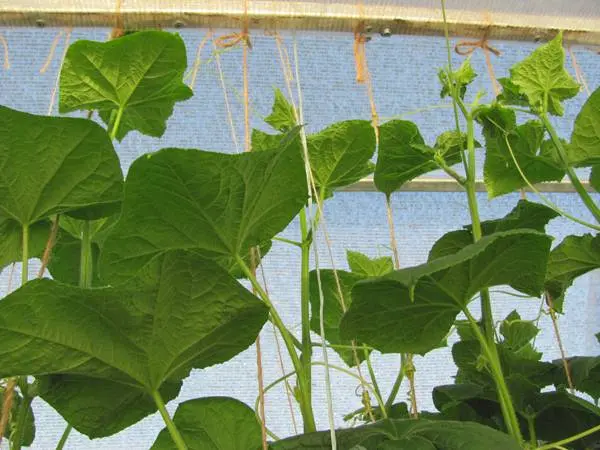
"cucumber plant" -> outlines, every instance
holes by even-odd
[[[184,43],[177,34],[144,30],[105,43],[78,41],[69,47],[60,75],[60,112],[88,111],[88,119],[37,116],[0,106],[0,261],[2,267],[20,260],[23,284],[0,301],[0,376],[7,381],[0,390],[6,436],[14,450],[32,444],[36,432],[31,402],[37,396],[53,407],[69,424],[56,448],[63,448],[72,428],[93,439],[114,435],[158,411],[165,423],[152,448],[254,450],[264,447],[259,416],[250,407],[231,397],[205,397],[182,402],[172,418],[164,404],[176,398],[189,371],[225,362],[252,345],[267,320],[277,328],[294,369],[294,396],[303,417],[304,434],[268,442],[271,449],[512,449],[589,448],[600,441],[600,408],[574,391],[600,398],[600,359],[575,355],[567,361],[545,361],[533,344],[539,328],[514,311],[496,325],[491,287],[507,285],[528,297],[545,296],[552,311],[561,313],[566,292],[576,277],[600,266],[600,246],[597,235],[569,236],[553,249],[545,225],[562,214],[595,232],[600,228],[600,212],[574,168],[591,167],[590,185],[600,188],[600,88],[589,97],[576,119],[570,141],[559,138],[549,116],[562,116],[564,102],[580,90],[565,69],[561,35],[536,50],[500,81],[504,91],[492,103],[466,102],[466,92],[476,75],[468,59],[455,71],[450,65],[439,72],[443,97],[450,97],[456,110],[456,129],[444,131],[432,146],[426,143],[414,122],[395,120],[382,124],[376,132],[369,121],[349,119],[306,136],[293,105],[278,90],[268,122],[274,133],[252,131],[252,152],[235,155],[192,149],[167,148],[137,158],[124,180],[114,145],[132,131],[160,137],[176,104],[193,94],[182,81],[187,64]],[[391,256],[373,259],[349,250],[349,270],[311,269],[310,259],[326,201],[338,190],[374,172],[374,184],[390,203],[392,193],[414,178],[439,168],[447,172],[465,190],[472,222],[441,237],[432,247],[426,264],[395,270]],[[317,431],[312,398],[313,341],[311,332],[320,334],[349,367],[366,364],[372,379],[366,385],[376,402],[346,416],[365,423],[335,431]],[[475,188],[475,155],[485,151],[484,180],[491,199],[540,182],[569,178],[596,224],[567,214],[543,197],[545,204],[521,200],[506,217],[481,222]],[[285,324],[254,270],[277,239],[295,247],[301,255],[300,281],[301,331],[299,339]],[[435,387],[432,394],[436,410],[411,417],[407,403],[395,401],[402,381],[414,369],[405,355],[423,355],[444,345],[454,329],[460,338],[451,348],[457,371],[455,384]],[[397,381],[387,396],[379,389],[370,361],[374,352],[403,354]],[[52,250],[48,266],[51,278],[29,279],[28,260],[42,257],[45,250]],[[298,242],[277,236],[298,216],[301,227]],[[476,318],[470,305],[479,297],[482,316]],[[482,126],[484,143],[475,141],[475,126]],[[243,278],[253,286],[253,293],[240,283]],[[104,127],[92,120],[96,112]]]

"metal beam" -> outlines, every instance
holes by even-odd
[[[455,181],[451,179],[435,178],[420,178],[404,184],[399,191],[412,192],[464,192],[463,188]],[[549,193],[574,193],[576,192],[571,182],[554,182],[542,183],[535,185],[536,189],[540,192]],[[347,192],[375,192],[376,190],[372,177],[367,177],[354,184],[340,190]],[[476,190],[479,192],[486,192],[484,181],[476,181]],[[595,192],[588,182],[582,182],[587,192]],[[526,191],[531,192],[531,189],[527,188]]]
[[[391,2],[358,2],[354,0],[329,1],[289,0],[250,0],[248,13],[250,26],[255,29],[340,31],[351,32],[361,23],[375,32],[387,34],[439,35],[444,31],[440,8],[425,7],[420,5],[430,5],[431,1],[419,0]],[[575,12],[569,11],[576,6],[557,0],[550,2],[524,2],[520,0],[506,0],[502,2],[483,0],[477,2],[462,0],[465,9],[448,9],[448,23],[451,34],[469,37],[481,37],[487,30],[490,39],[511,40],[546,40],[554,36],[559,29],[565,31],[565,40],[573,43],[600,45],[600,8],[596,9],[592,0]],[[122,0],[119,15],[127,29],[162,27],[166,28],[177,27],[239,28],[243,13],[242,0]],[[112,27],[116,22],[115,0],[7,0],[0,3],[0,26],[99,26]]]

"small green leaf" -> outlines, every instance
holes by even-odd
[[[426,264],[393,272],[386,276],[357,283],[352,290],[352,304],[343,318],[341,324],[341,336],[345,339],[357,339],[385,353],[410,353],[423,354],[438,346],[449,331],[457,316],[467,305],[473,296],[483,288],[505,284],[527,294],[538,296],[542,289],[551,238],[543,234],[527,230],[514,230],[490,235],[452,255],[436,259]]]
[[[589,234],[581,236],[568,236],[556,247],[551,251],[548,264],[545,287],[549,296],[551,297],[554,308],[561,313],[563,304],[565,291],[570,287],[576,278],[595,269],[600,267],[600,237]]]
[[[173,418],[175,425],[180,431],[185,442],[190,450],[261,450],[262,444],[261,427],[254,411],[245,404],[235,399],[226,397],[207,397],[187,401],[180,404]],[[177,449],[166,427],[160,433],[151,450],[173,450]]]
[[[485,236],[498,232],[520,229],[529,229],[541,232],[545,232],[545,228],[549,221],[559,216],[557,212],[550,208],[544,205],[522,199],[518,203],[505,217],[481,222],[482,235]],[[472,225],[465,225],[463,230],[452,231],[444,235],[435,243],[430,251],[428,260],[431,261],[435,259],[453,254],[465,247],[473,242],[472,229]]]
[[[100,269],[102,278],[110,282],[122,281],[132,276],[158,254],[170,249],[187,249],[216,260],[224,267],[231,269],[235,264],[236,257],[246,257],[251,247],[263,245],[287,226],[305,204],[308,192],[304,167],[299,149],[293,142],[281,151],[254,152],[232,155],[194,150],[166,149],[137,159],[130,168],[126,184],[126,192],[121,217],[106,242],[101,256]]]
[[[461,141],[455,134],[445,133],[441,135],[436,144],[436,149],[427,147],[417,127],[412,121],[394,120],[385,123],[380,128],[380,136],[377,161],[374,177],[374,182],[377,189],[388,195],[398,189],[405,183],[428,172],[438,169],[435,159],[436,152],[442,155],[447,165],[450,166],[460,162]]]
[[[22,262],[23,228],[15,219],[4,217],[0,210],[0,271],[10,264],[16,262]],[[38,257],[42,255],[49,237],[51,225],[48,220],[42,220],[29,226],[29,236],[28,253],[31,258]]]
[[[498,95],[497,99],[500,103],[510,105],[525,106],[529,105],[527,97],[524,95],[519,93],[519,87],[513,83],[510,78],[503,77],[498,79],[499,84],[502,86],[502,92]]]
[[[336,430],[336,437],[338,448],[345,449],[361,448],[370,449],[401,449],[405,450],[420,449],[467,450],[517,450],[521,448],[519,443],[513,440],[509,435],[479,424],[466,422],[449,421],[411,420],[397,420],[389,419],[355,428]],[[321,450],[331,450],[331,439],[329,430],[292,437],[276,442],[271,445],[272,450],[298,450],[302,449]],[[424,443],[428,443],[429,447],[423,447]]]
[[[21,225],[30,225],[58,213],[66,213],[88,218],[97,218],[114,213],[121,201],[123,185],[123,177],[118,157],[107,134],[100,126],[89,120],[72,118],[39,116],[0,107],[0,167],[9,168],[0,172],[0,215],[16,220]]]
[[[534,323],[533,321],[523,320],[515,309],[502,322],[500,326],[500,333],[503,337],[502,346],[516,355],[519,356],[521,351],[529,346],[532,340],[536,337],[540,330]]]
[[[533,184],[546,181],[560,181],[564,175],[564,171],[554,157],[554,151],[551,144],[542,145],[544,134],[544,127],[539,121],[529,121],[517,127],[515,111],[496,105],[491,107],[481,108],[476,118],[483,126],[483,132],[486,143],[486,157],[484,165],[484,180],[490,198],[510,193],[528,185],[521,173]],[[519,166],[515,165],[515,158]]]
[[[569,369],[572,383],[577,391],[583,392],[589,395],[597,402],[600,398],[600,357],[576,356],[567,359]],[[562,360],[557,360],[553,362],[557,368],[555,384],[566,388],[570,387],[564,369],[564,365]]]
[[[559,33],[554,39],[533,51],[531,55],[515,65],[510,70],[510,79],[513,85],[517,87],[519,93],[526,96],[532,109],[537,112],[543,113],[548,112],[555,115],[562,116],[564,111],[562,101],[576,96],[579,92],[579,86],[566,70],[564,66],[565,62],[565,55],[562,43],[562,33]]]
[[[589,96],[575,120],[574,127],[571,137],[571,144],[566,147],[568,159],[571,164],[578,166],[586,166],[600,164],[600,87]]]
[[[251,345],[268,317],[268,308],[215,263],[182,251],[173,251],[156,258],[136,277],[117,287],[83,289],[47,279],[34,279],[0,301],[0,339],[5,350],[0,357],[0,377],[27,375],[52,375],[59,384],[71,380],[62,392],[57,385],[49,386],[55,407],[65,406],[72,425],[80,431],[102,433],[102,426],[113,431],[140,418],[151,400],[151,393],[186,377],[192,368],[203,368],[226,361]],[[96,395],[114,399],[129,388],[132,393],[126,397],[133,411],[111,412],[105,400],[92,401],[99,409],[88,409],[81,417],[73,412],[86,409],[82,402],[70,402],[69,398],[82,392],[88,397],[96,387]],[[146,400],[132,401],[141,391],[146,393]],[[124,407],[119,402],[113,404],[114,408]],[[88,379],[92,386],[84,385]]]
[[[324,307],[324,324],[326,340],[339,355],[348,366],[352,367],[361,362],[365,359],[364,351],[358,342],[356,352],[349,348],[334,347],[335,345],[352,346],[352,339],[341,339],[339,329],[343,314],[350,306],[352,301],[351,294],[352,287],[360,280],[365,279],[363,275],[336,270],[343,298],[340,298],[337,281],[333,270],[320,270],[320,285],[323,293]],[[320,291],[316,271],[310,271],[310,292],[311,314],[310,324],[311,330],[320,335]]]
[[[393,261],[391,257],[370,258],[362,253],[355,251],[347,250],[347,258],[350,269],[355,274],[367,277],[375,277],[385,275],[393,271],[394,267]]]
[[[470,58],[466,58],[457,71],[453,71],[453,79],[458,91],[459,96],[464,99],[467,87],[477,76],[470,62]],[[443,98],[452,96],[452,85],[448,75],[447,71],[442,69],[438,73],[439,80],[442,85],[442,89],[439,97]]]
[[[458,384],[439,386],[435,387],[432,393],[433,401],[436,408],[442,413],[442,417],[449,420],[455,420],[475,422],[495,428],[503,428],[498,426],[503,423],[502,412],[496,396],[485,390],[482,386],[475,384],[462,384]]]
[[[292,105],[285,97],[279,89],[275,87],[275,96],[271,114],[265,118],[265,122],[272,126],[275,129],[281,132],[287,132],[296,126],[296,116]]]
[[[182,82],[187,63],[186,49],[183,40],[178,35],[160,31],[143,31],[106,42],[80,40],[69,46],[60,75],[60,96],[59,111],[63,113],[79,110],[98,110],[103,120],[112,126],[121,111],[121,115],[117,136],[120,141],[129,131],[136,130],[147,135],[159,137],[165,132],[167,119],[171,116],[175,103],[190,98],[194,93]]]

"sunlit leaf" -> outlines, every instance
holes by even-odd
[[[393,261],[391,257],[370,258],[362,253],[355,251],[347,250],[347,258],[350,269],[355,274],[367,277],[373,277],[385,275],[393,271],[394,267]]]
[[[227,397],[207,397],[187,401],[180,404],[172,419],[190,450],[258,450],[262,449],[261,427],[257,419],[256,413],[245,404],[235,399]],[[160,433],[151,450],[166,450],[177,449],[166,427]]]
[[[427,147],[417,127],[413,122],[401,120],[392,120],[380,126],[380,136],[377,161],[374,177],[376,189],[389,195],[407,182],[419,176],[439,168],[435,161],[436,152],[443,158],[449,167],[461,161],[462,138],[451,132],[443,133],[438,140],[435,148]]]
[[[265,118],[265,122],[272,126],[275,129],[281,132],[285,132],[291,130],[297,123],[293,106],[285,97],[279,89],[275,88],[274,92],[275,96],[271,114]]]
[[[129,131],[136,130],[147,135],[159,137],[165,132],[167,119],[171,116],[175,103],[192,97],[192,90],[183,83],[183,75],[187,65],[186,49],[183,41],[179,35],[161,31],[142,31],[113,40],[102,42],[79,40],[69,47],[60,73],[60,96],[59,109],[62,114],[77,110],[98,110],[103,120],[112,126],[121,112],[117,136],[120,141]]]
[[[251,247],[263,245],[286,227],[297,214],[305,203],[308,191],[302,157],[296,145],[290,145],[281,151],[253,152],[233,155],[195,150],[165,149],[153,154],[145,155],[134,162],[129,171],[121,217],[104,245],[100,266],[101,277],[113,283],[132,276],[158,254],[170,249],[186,249],[216,260],[224,267],[232,269],[238,256],[247,256]]]
[[[153,391],[163,388],[175,395],[178,388],[176,383],[186,376],[192,368],[203,368],[226,361],[245,349],[253,342],[267,318],[268,308],[215,263],[186,252],[176,251],[155,258],[145,271],[125,284],[116,287],[84,289],[45,279],[33,280],[0,301],[0,339],[5,350],[0,357],[0,376],[51,375],[56,383],[67,383],[64,391],[57,384],[44,387],[56,409],[64,406],[73,426],[84,433],[114,432],[151,412],[148,398]],[[130,393],[123,399],[134,410],[114,411],[124,406],[103,400],[90,401],[87,409],[83,400],[92,393],[94,387],[97,396],[115,399],[126,391]],[[76,402],[69,399],[82,393],[83,397]]]
[[[565,68],[565,53],[563,48],[562,33],[559,33],[554,39],[547,43],[542,45],[535,50],[526,58],[515,65],[510,70],[510,82],[517,87],[519,93],[526,96],[533,111],[546,112],[561,116],[565,110],[561,102],[575,96],[579,93],[579,86]]]
[[[571,137],[571,143],[566,148],[568,155],[569,162],[574,165],[579,166],[586,166],[600,164],[600,87],[589,96],[575,120],[573,131]]]
[[[600,267],[600,237],[589,234],[581,236],[568,236],[556,247],[550,253],[546,278],[546,289],[552,300],[554,308],[561,313],[563,304],[565,291],[570,287],[576,278]]]
[[[457,316],[467,305],[473,296],[483,288],[505,284],[530,295],[538,296],[542,288],[550,244],[550,237],[534,231],[514,230],[490,235],[452,255],[439,258],[422,265],[393,272],[386,276],[357,283],[352,290],[352,304],[341,323],[341,337],[347,339],[358,339],[384,353],[412,353],[423,354],[438,346],[449,331]]]
[[[90,219],[112,214],[121,202],[123,178],[118,157],[106,132],[94,122],[83,119],[39,116],[0,107],[0,167],[4,168],[0,173],[0,215],[16,220],[21,225],[30,225],[58,213],[67,213]]]
[[[539,121],[530,121],[518,126],[516,124],[516,117],[514,111],[500,106],[493,106],[480,109],[477,119],[483,126],[483,132],[486,144],[486,157],[484,165],[484,180],[490,198],[495,197],[513,192],[528,185],[523,176],[524,175],[530,183],[534,184],[546,181],[560,181],[564,175],[564,171],[555,158],[552,143],[542,145],[544,136],[544,127]]]

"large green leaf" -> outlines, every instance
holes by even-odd
[[[254,411],[245,404],[235,399],[227,397],[207,397],[187,401],[180,404],[175,413],[173,420],[190,450],[258,450],[262,448],[261,426]],[[177,449],[166,427],[160,433],[151,450],[164,450]]]
[[[375,186],[380,191],[388,195],[398,189],[405,183],[419,176],[438,168],[435,159],[436,153],[444,159],[446,164],[450,166],[460,162],[462,148],[464,144],[464,138],[452,132],[443,133],[438,139],[435,148],[431,148],[426,145],[417,127],[413,122],[401,120],[395,120],[384,123],[380,128],[380,136],[377,162],[374,177]]]
[[[544,128],[539,121],[529,121],[517,127],[515,111],[496,105],[489,107],[480,108],[477,115],[477,119],[483,126],[483,132],[486,144],[486,157],[484,165],[484,180],[490,198],[510,193],[517,189],[525,187],[527,183],[521,174],[521,171],[531,184],[547,181],[560,181],[564,175],[564,171],[554,157],[554,151],[551,143],[543,144]],[[519,166],[515,165],[515,158]]]
[[[435,407],[440,411],[443,417],[448,420],[455,420],[477,422],[494,428],[503,429],[503,423],[502,412],[496,395],[489,392],[483,386],[476,384],[458,384],[438,386],[433,389],[432,396]]]
[[[169,249],[187,249],[217,260],[227,268],[233,267],[237,256],[247,256],[251,247],[263,244],[280,232],[289,224],[305,203],[308,190],[300,151],[294,144],[282,150],[232,155],[194,150],[166,149],[140,158],[131,166],[126,183],[124,204],[120,219],[105,243],[100,264],[102,277],[109,281],[123,280],[133,275],[155,256]]]
[[[363,120],[351,120],[336,123],[315,134],[309,135],[308,140],[309,157],[312,171],[317,187],[322,190],[328,191],[351,184],[373,172],[374,167],[370,160],[374,153],[376,145],[374,129],[369,121]]]
[[[74,418],[72,424],[82,432],[98,431],[102,424],[112,431],[119,429],[115,422],[122,424],[141,418],[141,411],[147,403],[130,399],[144,390],[148,397],[151,392],[165,387],[165,383],[176,383],[186,376],[192,368],[202,368],[226,361],[249,346],[254,341],[268,314],[268,308],[215,263],[183,251],[173,251],[156,258],[136,277],[117,287],[83,289],[46,279],[33,280],[0,301],[0,339],[5,350],[0,356],[0,376],[35,375],[54,375],[58,383],[65,382],[65,376],[79,387],[68,382],[67,392],[52,392],[54,406],[63,404]],[[102,400],[91,402],[99,410],[87,409],[81,403],[73,404],[64,398],[82,392],[88,397],[93,390],[85,381],[97,388],[96,395],[117,398],[114,388],[122,392],[128,387],[133,393],[125,399],[136,411],[111,413],[107,409],[108,402]],[[80,416],[73,413],[78,408],[87,413]],[[46,389],[51,392],[57,386],[51,386]],[[116,410],[120,403],[112,403]],[[104,418],[93,418],[96,413]],[[177,388],[166,389],[172,393]]]
[[[538,439],[549,442],[555,442],[573,436],[597,426],[600,422],[600,408],[585,400],[564,392],[548,392],[540,395],[535,406],[535,427]],[[597,447],[600,442],[600,431],[569,444],[569,449],[584,450]]]
[[[526,96],[532,109],[539,112],[547,112],[561,116],[564,111],[562,101],[576,96],[579,92],[579,86],[566,70],[564,66],[565,62],[565,54],[562,43],[562,33],[559,33],[554,39],[533,51],[531,55],[515,65],[510,70],[510,82],[517,87],[519,93]]]
[[[62,114],[77,110],[98,110],[106,123],[114,123],[121,112],[117,137],[121,140],[129,131],[136,130],[147,135],[159,137],[165,132],[167,120],[173,112],[175,102],[185,100],[192,96],[192,90],[183,83],[183,75],[187,65],[186,49],[183,40],[178,35],[160,31],[144,31],[106,42],[79,40],[69,47],[62,68],[60,78],[60,98],[59,109]]]
[[[115,434],[156,412],[157,408],[152,398],[147,391],[142,387],[110,380],[78,375],[64,374],[37,377],[39,396],[61,414],[63,418],[80,432],[91,438],[100,438]],[[161,397],[165,403],[176,398],[182,385],[182,380],[166,381],[159,390]]]
[[[23,232],[23,228],[15,219],[4,217],[0,211],[0,271],[10,264],[16,262],[22,262]],[[38,257],[42,255],[50,234],[50,221],[46,220],[42,220],[29,226],[28,257]]]
[[[451,421],[407,420],[384,420],[371,424],[349,429],[336,430],[336,437],[338,448],[351,450],[366,449],[392,449],[413,450],[417,449],[470,450],[516,450],[521,448],[519,444],[506,434],[476,423]],[[322,431],[293,437],[271,444],[272,450],[327,450],[331,448],[330,431]]]
[[[566,147],[568,155],[568,159],[571,164],[579,166],[586,166],[600,163],[600,87],[589,96],[575,120],[573,131],[571,137],[571,141],[570,145]]]
[[[365,359],[364,351],[360,343],[356,343],[356,351],[348,348],[335,347],[335,345],[352,346],[352,339],[341,339],[339,327],[344,313],[342,302],[347,310],[352,303],[351,290],[354,285],[365,277],[361,275],[339,270],[336,271],[343,299],[340,294],[334,271],[321,269],[320,274],[320,284],[323,295],[324,307],[324,322],[325,336],[328,343],[334,345],[333,350],[340,355],[346,364],[352,367],[361,362]],[[311,313],[310,326],[313,331],[319,335],[321,334],[320,323],[320,290],[316,271],[310,271],[310,293]]]
[[[373,277],[385,275],[393,271],[394,267],[393,261],[391,257],[370,258],[362,253],[355,251],[347,250],[347,258],[349,266],[352,272],[357,275],[362,275],[366,277]]]
[[[474,295],[481,289],[497,285],[508,284],[519,291],[536,296],[541,293],[551,238],[538,232],[526,230],[514,230],[490,235],[450,256],[439,258],[422,265],[393,272],[386,276],[357,283],[352,290],[352,305],[341,321],[341,336],[345,339],[357,339],[385,353],[410,353],[423,354],[436,347],[449,331],[457,315],[463,310]]]
[[[517,204],[505,217],[481,222],[482,236],[490,235],[496,232],[520,229],[532,229],[543,233],[548,222],[559,215],[556,211],[544,205],[526,200],[522,199]],[[440,257],[451,255],[473,242],[472,229],[472,225],[465,225],[463,230],[458,230],[452,231],[442,236],[433,246],[429,254],[428,260],[431,261]]]
[[[556,247],[550,253],[546,278],[546,289],[548,294],[552,299],[554,308],[558,311],[562,311],[565,291],[570,287],[576,278],[600,267],[600,237],[597,235],[586,234],[582,236],[568,236]]]
[[[0,215],[16,220],[21,225],[30,225],[57,213],[69,213],[88,218],[95,218],[112,214],[121,201],[123,178],[118,157],[106,132],[94,122],[83,119],[39,116],[0,107],[0,168]]]

